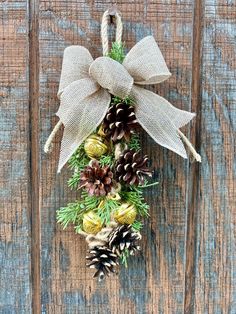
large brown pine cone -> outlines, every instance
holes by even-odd
[[[144,182],[145,176],[147,176],[151,177],[152,173],[147,166],[148,158],[146,155],[143,158],[140,153],[135,151],[136,150],[132,150],[126,149],[120,156],[115,165],[115,172],[116,180],[119,182],[123,182],[127,184],[133,185],[137,185],[141,184],[141,186]]]
[[[127,142],[130,138],[130,134],[134,132],[134,130],[138,125],[135,115],[135,111],[134,106],[126,104],[125,102],[122,102],[117,104],[113,104],[109,109],[104,119],[103,124],[103,130],[106,136],[111,137],[112,141],[116,142],[124,137]]]
[[[109,236],[108,241],[108,245],[112,252],[120,256],[125,249],[129,250],[130,255],[134,255],[136,251],[140,250],[140,245],[139,247],[138,242],[141,238],[141,237],[140,233],[135,231],[132,229],[132,225],[120,225],[113,230]]]
[[[117,259],[117,255],[113,252],[107,247],[105,246],[101,246],[103,247],[96,247],[92,249],[89,251],[90,255],[85,258],[91,262],[86,266],[88,267],[97,269],[96,270],[94,277],[99,277],[99,281],[101,281],[105,276],[110,274],[110,272],[115,272],[115,266],[118,265]]]
[[[87,166],[81,174],[80,182],[79,187],[80,188],[84,187],[90,195],[103,196],[108,194],[111,190],[113,186],[113,174],[109,166],[108,166],[101,168],[98,161],[94,160],[95,161],[92,161],[91,165]]]

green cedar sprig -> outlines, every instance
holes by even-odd
[[[142,150],[141,149],[140,135],[136,133],[135,133],[133,134],[132,134],[131,138],[128,144],[127,144],[129,149],[132,149],[136,151]]]
[[[75,189],[77,188],[80,181],[80,174],[83,169],[87,166],[90,160],[88,156],[86,155],[83,144],[81,144],[76,151],[71,157],[68,162],[69,166],[74,172],[72,176],[68,181],[68,186],[73,189]]]
[[[82,218],[84,214],[87,210],[80,201],[78,201],[76,202],[67,204],[67,206],[65,207],[60,208],[57,212],[57,222],[61,224],[63,228],[64,229],[68,227],[68,225],[72,223],[72,224],[81,225]]]
[[[102,168],[103,167],[108,166],[112,167],[114,162],[114,154],[112,153],[113,154],[106,155],[102,155],[99,160],[99,162]]]
[[[80,200],[79,200],[73,203],[69,203],[67,206],[60,208],[57,212],[57,222],[61,224],[64,230],[70,223],[76,225],[77,230],[81,230],[82,226],[83,215],[90,210],[94,210],[98,208],[100,201],[101,203],[101,197],[89,196],[86,191],[85,193],[83,190]]]
[[[102,205],[97,209],[97,213],[101,219],[103,224],[108,224],[111,220],[111,216],[112,212],[118,208],[121,205],[120,202],[117,201],[112,199],[106,199]]]
[[[113,96],[112,99],[111,104],[119,104],[121,102],[126,104],[127,105],[132,105],[134,102],[133,98],[132,98],[129,96],[125,97],[127,98],[121,99],[121,98],[117,96]]]
[[[128,265],[128,258],[130,257],[130,253],[129,249],[125,248],[120,257],[121,262],[127,269]]]
[[[132,228],[137,232],[139,232],[143,227],[143,223],[141,221],[135,220],[132,225]]]
[[[120,202],[116,200],[110,199],[103,197],[91,196],[86,193],[88,192],[83,191],[80,200],[73,203],[69,203],[67,206],[60,208],[57,212],[57,222],[61,224],[64,230],[70,223],[75,225],[76,232],[82,229],[82,225],[83,215],[87,212],[91,210],[95,211],[101,219],[103,224],[108,224],[110,221],[112,212],[120,206]]]
[[[148,212],[150,207],[149,206],[145,201],[144,197],[143,196],[143,189],[138,188],[140,187],[131,186],[130,185],[129,190],[124,190],[120,192],[121,198],[126,202],[128,202],[134,205],[137,211],[138,215],[139,215],[142,217],[149,217],[149,212]]]
[[[109,53],[108,52],[108,57],[110,57],[110,58],[115,60],[121,63],[122,63],[125,57],[124,46],[124,44],[122,43],[113,42],[112,45],[112,47]]]

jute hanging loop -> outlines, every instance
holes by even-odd
[[[102,42],[103,54],[105,56],[108,54],[109,50],[108,28],[108,22],[111,16],[111,10],[106,10],[108,11],[105,11],[102,18],[101,31],[101,38]],[[123,27],[121,18],[120,14],[116,11],[112,13],[115,16],[116,20],[116,41],[119,45],[122,41],[122,35]]]

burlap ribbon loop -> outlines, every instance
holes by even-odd
[[[104,118],[109,106],[111,98],[111,94],[123,98],[129,95],[134,99],[137,120],[156,142],[169,149],[186,158],[187,156],[184,146],[179,136],[180,132],[178,129],[187,123],[193,118],[194,114],[175,108],[165,99],[143,88],[141,85],[157,83],[163,82],[171,75],[167,67],[163,57],[157,44],[152,36],[148,36],[135,45],[129,52],[122,64],[107,57],[100,57],[94,60],[86,48],[79,46],[73,46],[66,48],[63,59],[62,70],[58,94],[60,101],[60,106],[57,114],[64,125],[64,133],[61,145],[61,150],[58,170],[60,171],[61,169],[78,147],[101,123]]]

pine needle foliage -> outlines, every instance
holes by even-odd
[[[142,217],[149,217],[149,206],[145,201],[143,195],[143,190],[138,187],[134,187],[133,186],[129,187],[129,190],[125,190],[120,192],[121,198],[126,202],[128,202],[134,205],[137,211],[138,215],[139,215]]]
[[[101,166],[101,167],[108,166],[112,167],[114,162],[114,155],[112,154],[108,155],[102,155],[99,160],[99,162]]]
[[[97,208],[101,202],[104,198],[103,197],[91,196],[85,191],[83,191],[81,195],[81,199],[80,201],[82,204],[87,210],[88,211],[97,209]]]
[[[90,159],[89,158],[86,154],[84,148],[84,144],[81,144],[76,151],[71,157],[68,162],[70,168],[73,169],[83,169],[85,165],[87,165]]]
[[[68,181],[68,186],[72,189],[76,189],[80,181],[80,171],[76,171],[78,170],[74,171],[74,172],[72,176]]]
[[[75,224],[75,231],[78,232],[82,227],[83,215],[88,211],[92,210],[98,214],[104,224],[108,224],[111,219],[112,212],[120,206],[120,202],[116,200],[111,199],[104,197],[91,196],[86,193],[88,192],[83,191],[80,200],[73,203],[70,203],[65,207],[60,208],[57,212],[57,222],[61,224],[64,230],[70,223]]]
[[[66,228],[70,223],[80,225],[82,220],[83,215],[86,211],[86,208],[83,206],[82,205],[80,201],[76,201],[78,202],[70,203],[65,207],[60,208],[57,212],[57,222],[61,224],[64,230]]]
[[[122,264],[127,268],[128,266],[128,258],[130,257],[130,253],[128,249],[126,248],[122,253],[120,257],[121,263]]]
[[[117,209],[120,205],[120,203],[118,201],[110,199],[106,199],[108,200],[104,201],[102,205],[97,209],[97,213],[101,219],[102,221],[102,223],[107,224],[111,221],[111,216],[113,211]]]
[[[76,189],[80,181],[80,174],[83,169],[87,166],[90,160],[88,156],[86,155],[83,144],[81,144],[77,150],[68,161],[69,166],[74,172],[72,176],[68,181],[68,186],[72,188],[72,189]]]
[[[132,228],[137,232],[139,232],[143,227],[143,223],[140,221],[135,220],[132,225]]]
[[[137,151],[141,150],[141,148],[140,135],[136,133],[132,134],[130,141],[128,144],[128,148]]]
[[[127,98],[121,99],[121,98],[117,96],[113,96],[112,99],[111,103],[112,105],[117,104],[119,104],[121,102],[127,104],[125,105],[130,105],[134,104],[134,100],[129,96],[125,97]]]
[[[81,229],[82,225],[83,215],[90,210],[96,210],[98,206],[101,201],[101,197],[89,196],[86,192],[82,192],[81,199],[73,203],[69,203],[67,206],[60,208],[57,212],[57,222],[60,223],[63,227],[64,230],[68,225],[72,223],[72,224],[76,225],[76,228]]]
[[[109,53],[108,52],[108,57],[109,57],[121,63],[122,63],[125,57],[124,46],[124,44],[122,43],[113,42],[112,45],[112,47]]]

